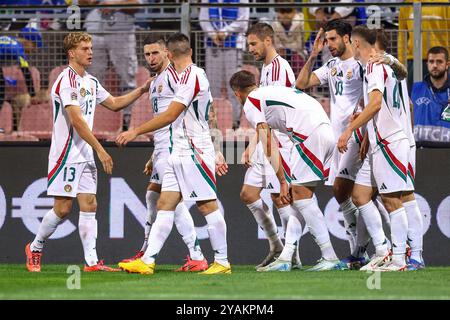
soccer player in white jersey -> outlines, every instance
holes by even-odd
[[[410,255],[407,259],[408,270],[414,270],[423,269],[425,266],[422,255],[423,247],[423,216],[420,210],[414,195],[415,185],[415,172],[416,148],[413,128],[412,105],[409,98],[407,86],[406,75],[400,82],[399,89],[399,93],[401,101],[401,106],[406,115],[404,125],[404,129],[407,135],[410,146],[408,161],[408,168],[407,186],[402,195],[402,201],[407,214],[408,226],[408,243],[410,246]],[[386,51],[390,40],[384,30],[380,29],[377,32],[377,40],[375,45],[375,49],[378,55],[370,59],[370,62],[375,61],[379,63],[391,64],[392,57]]]
[[[121,271],[103,265],[103,261],[98,261],[96,249],[97,227],[96,213],[97,207],[96,197],[97,181],[97,171],[94,160],[94,149],[107,175],[112,173],[113,163],[112,159],[92,133],[96,105],[100,104],[112,111],[118,111],[126,107],[148,91],[150,81],[129,93],[119,97],[112,97],[102,86],[96,78],[86,72],[86,68],[92,64],[92,39],[89,34],[82,32],[76,32],[67,34],[64,40],[64,49],[68,57],[69,65],[58,77],[51,90],[51,94],[53,105],[53,119],[54,123],[49,158],[47,195],[54,196],[54,206],[43,218],[34,241],[26,245],[27,269],[32,272],[39,272],[41,268],[41,257],[44,243],[71,212],[73,201],[76,197],[80,208],[79,221],[79,232],[84,252],[85,264],[84,271]]]
[[[244,163],[248,166],[240,196],[242,200],[250,210],[269,241],[269,253],[266,257],[256,268],[263,268],[279,256],[283,248],[274,218],[270,213],[268,206],[259,196],[264,187],[270,192],[281,219],[284,233],[287,223],[294,211],[290,204],[283,204],[278,200],[279,186],[278,179],[269,162],[265,157],[261,143],[257,143],[255,135],[243,155]],[[271,85],[275,86],[292,87],[295,81],[295,76],[288,62],[278,54],[274,46],[274,31],[270,25],[265,23],[257,23],[251,27],[247,33],[247,39],[249,50],[256,60],[263,62],[259,87]],[[280,145],[280,154],[285,177],[289,183],[291,179],[289,160],[290,150],[293,145],[288,136],[277,131],[276,136]],[[296,253],[293,258],[293,268],[302,268],[298,252],[298,245],[296,241]]]
[[[338,140],[338,150],[344,153],[347,149],[347,144],[354,130],[366,124],[370,147],[368,160],[371,165],[371,174],[370,178],[377,187],[384,206],[389,213],[391,225],[392,257],[388,253],[386,246],[378,244],[383,241],[381,233],[372,237],[376,250],[376,254],[366,266],[360,270],[401,271],[406,269],[405,257],[408,225],[406,212],[402,204],[402,192],[407,189],[408,160],[410,148],[408,138],[403,128],[406,115],[401,106],[401,101],[399,93],[399,83],[391,67],[383,64],[366,63],[375,52],[376,30],[363,26],[356,26],[352,32],[352,44],[356,58],[366,67],[364,83],[364,96],[365,106],[363,111],[347,127]],[[381,217],[377,222],[364,219],[369,231],[373,228],[380,229]]]
[[[171,65],[167,55],[167,50],[164,37],[148,37],[144,43],[144,54],[151,73],[157,73],[150,86],[149,93],[150,103],[153,109],[153,114],[156,116],[166,111],[170,103],[175,96],[175,92],[179,78],[174,67]],[[147,249],[148,243],[148,238],[152,225],[155,221],[157,212],[156,205],[161,192],[161,185],[172,145],[170,138],[170,132],[173,128],[169,125],[154,132],[154,152],[144,168],[144,172],[152,177],[146,191],[147,219],[145,226],[144,241],[142,247],[136,255],[129,259],[122,260],[122,262],[129,262],[142,257]],[[190,272],[203,271],[208,268],[208,264],[202,253],[196,234],[193,220],[189,211],[182,200],[178,205],[175,211],[174,218],[175,225],[182,238],[189,250],[185,265],[176,270]]]
[[[253,76],[248,71],[241,71],[234,74],[230,80],[230,85],[241,103],[246,117],[256,130],[258,139],[262,144],[265,155],[270,160],[280,184],[280,202],[289,203],[290,199],[287,182],[280,161],[278,144],[271,134],[272,130],[277,130],[288,135],[294,144],[290,151],[290,160],[292,176],[291,187],[295,217],[302,217],[310,223],[308,226],[313,236],[318,234],[327,236],[315,240],[321,244],[328,243],[327,247],[321,246],[324,255],[318,265],[308,270],[330,270],[339,262],[331,245],[323,214],[313,196],[316,187],[320,181],[324,181],[328,177],[330,161],[334,150],[335,139],[329,119],[318,101],[298,89],[277,86],[257,87]],[[287,229],[286,244],[280,256],[274,261],[258,271],[291,271],[291,263],[295,248],[291,244],[300,238],[302,231],[301,224],[291,224],[295,219],[289,219]]]
[[[145,253],[141,258],[128,263],[119,263],[120,267],[129,272],[145,274],[153,274],[155,267],[155,259],[169,235],[173,225],[175,208],[182,199],[191,199],[196,201],[198,209],[206,219],[208,227],[209,236],[215,259],[208,269],[200,274],[208,274],[231,273],[231,268],[227,255],[226,224],[217,204],[215,172],[215,154],[208,124],[208,115],[212,100],[205,72],[192,63],[192,52],[188,36],[177,32],[168,38],[167,45],[169,57],[179,75],[180,80],[176,90],[175,97],[169,105],[166,111],[153,119],[134,129],[120,134],[116,140],[117,144],[123,146],[141,134],[152,132],[171,124],[172,132],[170,137],[173,142],[172,152],[169,157],[161,188],[161,194],[157,204],[158,212],[149,236],[148,247]],[[224,162],[218,166],[227,166]]]
[[[299,74],[296,83],[296,88],[305,89],[320,85],[328,85],[330,93],[330,118],[336,140],[348,124],[351,116],[358,108],[362,93],[362,66],[354,57],[350,41],[352,26],[343,20],[332,20],[325,25],[325,30],[320,29],[314,42],[313,49],[305,65]],[[349,144],[349,152],[342,156],[335,147],[329,178],[325,185],[333,185],[333,192],[343,214],[345,227],[350,246],[350,253],[354,252],[356,248],[356,230],[358,210],[351,200],[351,193],[356,174],[361,164],[358,155],[360,142],[364,133],[359,129],[354,132]],[[333,57],[321,67],[311,72],[313,64],[324,46],[322,38],[323,32],[329,49]],[[351,263],[364,263],[364,256],[360,260],[352,259]]]

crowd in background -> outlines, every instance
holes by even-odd
[[[422,7],[422,32],[423,82],[413,84],[413,6],[390,7],[382,6],[381,18],[382,26],[391,36],[392,47],[387,49],[408,67],[408,84],[414,107],[417,140],[427,142],[450,142],[449,82],[448,77],[449,59],[443,50],[432,51],[433,61],[429,61],[430,49],[437,47],[450,48],[450,6]],[[30,105],[48,103],[48,74],[41,71],[57,67],[60,63],[52,64],[52,59],[64,61],[57,49],[52,47],[51,55],[38,61],[46,65],[32,64],[33,58],[61,41],[48,42],[48,34],[65,30],[67,26],[61,18],[47,18],[22,21],[12,17],[8,20],[0,20],[0,108],[5,101],[10,104],[14,114],[12,130],[18,130],[21,110]],[[197,61],[206,70],[214,97],[227,99],[232,105],[232,129],[240,127],[241,111],[232,93],[226,88],[230,75],[243,66],[248,58],[246,54],[245,33],[249,25],[254,22],[248,7],[231,7],[202,7],[198,12],[198,18],[191,29],[202,33],[202,41],[193,44],[202,47],[196,49]],[[97,8],[90,10],[82,10],[82,29],[93,35],[94,51],[94,63],[89,71],[104,82],[109,75],[107,66],[112,66],[117,76],[117,93],[121,94],[135,88],[141,49],[136,39],[137,32],[143,30],[158,30],[158,26],[139,19],[145,11],[136,9],[115,9]],[[354,25],[366,23],[370,12],[363,6],[338,7],[330,5],[314,7],[277,7],[257,19],[271,24],[276,34],[275,42],[279,53],[289,61],[295,74],[299,72],[307,58],[318,29],[331,19],[342,18]],[[51,5],[140,4],[161,2],[153,0],[0,0],[0,6],[6,6],[1,10],[4,15],[15,5]],[[250,0],[198,0],[203,3],[248,3]],[[123,112],[123,130],[129,126],[132,105]],[[312,0],[302,2],[318,3],[328,2],[343,3],[364,1],[337,0],[333,1]],[[325,49],[317,63],[321,65],[332,56]],[[437,68],[444,80],[434,81]],[[39,13],[64,12],[63,9],[46,10]],[[2,114],[0,109],[0,134],[2,130]],[[179,24],[172,23],[173,29],[179,28]],[[274,2],[301,2],[292,0]],[[22,12],[30,14],[30,9]],[[390,3],[394,1],[378,1]],[[169,3],[178,1],[163,1]]]

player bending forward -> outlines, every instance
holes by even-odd
[[[107,175],[112,173],[113,163],[112,159],[92,133],[96,105],[100,104],[112,111],[117,112],[132,103],[148,90],[151,81],[123,96],[113,97],[105,90],[96,78],[86,72],[92,61],[92,40],[89,34],[82,32],[76,32],[67,34],[64,40],[64,48],[69,60],[69,65],[58,77],[51,91],[54,123],[49,157],[47,194],[54,197],[54,206],[43,218],[38,231],[34,240],[25,247],[27,269],[31,272],[40,272],[42,251],[46,240],[54,233],[56,229],[71,212],[74,198],[77,198],[80,209],[79,218],[79,232],[84,252],[85,264],[84,271],[121,271],[103,265],[103,261],[98,260],[96,248],[97,230],[96,209],[97,172],[93,152],[94,149]]]
[[[138,135],[157,130],[171,124],[172,128],[171,139],[173,143],[172,151],[169,157],[162,183],[161,194],[157,204],[158,212],[149,236],[148,247],[143,256],[139,259],[126,263],[119,263],[120,267],[128,272],[146,274],[154,274],[155,260],[171,231],[174,220],[174,211],[182,199],[191,199],[195,201],[199,210],[206,218],[211,245],[214,252],[215,261],[203,274],[231,273],[231,267],[228,261],[226,235],[226,224],[217,204],[215,172],[215,154],[208,124],[208,111],[212,101],[207,78],[205,72],[192,63],[192,50],[187,36],[178,32],[170,36],[167,42],[168,55],[179,75],[180,80],[174,98],[165,112],[135,129],[121,134],[116,140],[117,144],[122,146],[135,139]]]
[[[258,138],[262,143],[265,155],[270,160],[280,183],[280,202],[285,203],[290,203],[289,188],[280,163],[278,142],[272,137],[272,129],[277,130],[289,136],[294,144],[289,157],[292,176],[291,183],[295,220],[292,215],[288,222],[284,249],[276,260],[258,271],[290,271],[292,259],[297,243],[302,233],[300,221],[303,217],[307,222],[312,235],[322,234],[321,239],[315,239],[317,243],[325,244],[321,247],[323,255],[320,261],[320,267],[313,270],[328,270],[334,268],[339,262],[330,243],[328,230],[324,221],[324,216],[313,197],[316,186],[327,178],[329,173],[329,164],[334,150],[334,134],[328,118],[320,103],[300,90],[291,88],[270,86],[257,88],[253,74],[246,71],[238,71],[230,80],[230,85],[243,107],[245,115],[248,120],[256,130]]]

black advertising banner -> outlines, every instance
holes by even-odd
[[[107,147],[114,161],[113,176],[106,176],[99,165],[97,200],[98,239],[97,246],[99,257],[104,258],[106,263],[114,263],[132,255],[141,248],[146,217],[145,196],[148,180],[142,173],[144,165],[151,153],[151,147],[129,147],[122,149]],[[52,207],[53,199],[46,196],[48,146],[0,146],[0,263],[24,263],[24,246],[33,239],[43,215]],[[417,153],[416,197],[424,217],[424,257],[427,265],[450,265],[450,149],[419,149]],[[245,172],[244,166],[230,163],[240,158],[235,149],[229,148],[224,153],[229,163],[229,173],[224,177],[217,177],[219,203],[227,224],[229,257],[232,264],[258,264],[268,252],[268,245],[247,207],[238,199]],[[74,205],[71,215],[56,231],[45,247],[44,263],[83,263],[83,252],[77,229],[78,219],[78,206]],[[319,205],[324,213],[337,254],[342,258],[349,254],[341,213],[329,187],[320,186],[316,194]],[[172,233],[158,257],[158,263],[181,264],[188,252],[174,226]],[[207,258],[211,261],[213,254],[209,243],[205,220],[197,211],[194,203],[186,201],[194,220],[202,248]],[[300,242],[300,253],[303,264],[312,264],[320,257],[319,250],[306,230]],[[272,207],[272,202],[267,191],[263,191],[262,198]],[[280,229],[281,224],[275,210],[274,215]]]

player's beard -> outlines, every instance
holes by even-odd
[[[334,56],[333,54],[332,52],[333,57],[340,57],[345,53],[346,47],[344,43],[342,43],[344,42],[340,43],[338,47],[337,47]]]
[[[435,80],[440,80],[445,77],[446,73],[446,70],[443,70],[437,73],[431,72],[430,73],[430,77],[434,79]]]
[[[153,73],[161,73],[159,72],[163,70],[161,70],[163,66],[163,62],[162,62],[158,64],[154,67],[153,67],[149,65],[149,70]]]

